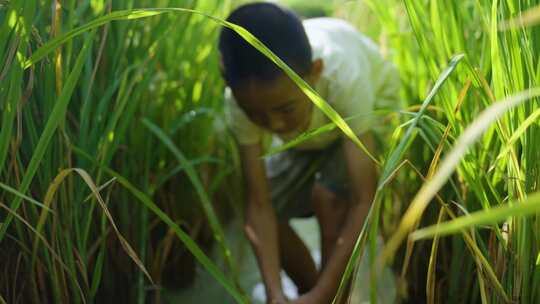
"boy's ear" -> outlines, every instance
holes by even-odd
[[[220,52],[219,57],[219,69],[222,76],[223,76],[225,71],[224,68],[223,56],[222,56]]]
[[[324,62],[321,58],[314,60],[312,63],[310,77],[313,82],[314,82],[318,81],[321,76],[324,69]]]

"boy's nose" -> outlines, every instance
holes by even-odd
[[[268,121],[269,128],[273,131],[279,132],[283,132],[286,125],[284,120],[277,117],[274,117],[270,116],[267,121]]]

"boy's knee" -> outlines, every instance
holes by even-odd
[[[317,216],[319,221],[319,225],[321,225],[321,240],[327,244],[334,244],[340,236],[341,228],[343,225],[344,216],[348,208],[348,202],[320,184],[315,184],[313,191],[313,201],[315,209],[317,209]]]
[[[342,216],[348,209],[350,204],[347,200],[339,196],[333,192],[322,185],[317,183],[314,187],[312,193],[312,203],[314,204],[314,208],[318,209],[325,217],[336,220],[341,220]]]
[[[336,227],[326,227],[328,228],[322,230],[321,237],[325,243],[330,244],[331,244],[335,243],[340,236],[340,232],[338,228]]]
[[[311,195],[313,204],[319,207],[320,208],[329,207],[332,202],[336,199],[336,195],[320,183],[315,183],[313,187]]]
[[[254,234],[253,228],[251,224],[246,221],[245,223],[244,221],[243,228],[242,226],[244,234],[248,236],[248,238]]]

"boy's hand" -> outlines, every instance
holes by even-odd
[[[312,291],[299,296],[296,300],[289,302],[292,304],[325,304],[327,303],[322,302],[320,297],[317,295]]]
[[[277,296],[272,298],[267,301],[267,304],[287,304],[291,303],[283,294],[279,296]]]

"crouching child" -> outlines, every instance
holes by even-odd
[[[376,168],[374,162],[338,129],[321,134],[304,142],[292,149],[265,159],[260,159],[269,145],[288,141],[305,132],[316,129],[331,122],[310,100],[277,66],[230,29],[222,29],[219,42],[223,76],[227,85],[225,96],[225,108],[228,124],[238,141],[247,193],[247,203],[245,215],[245,232],[255,253],[265,286],[268,303],[331,303],[337,291],[343,274],[374,197],[376,185]],[[242,26],[256,36],[310,85],[344,118],[348,118],[347,123],[369,150],[374,152],[374,134],[384,127],[374,113],[378,109],[398,108],[399,77],[393,65],[382,58],[376,45],[344,21],[331,18],[319,18],[302,21],[291,11],[271,3],[254,3],[239,7],[230,14],[228,21]],[[306,246],[289,224],[290,218],[314,216],[318,219],[321,239],[321,264],[318,270]],[[280,272],[283,268],[298,288],[299,299],[287,300],[281,286]]]

